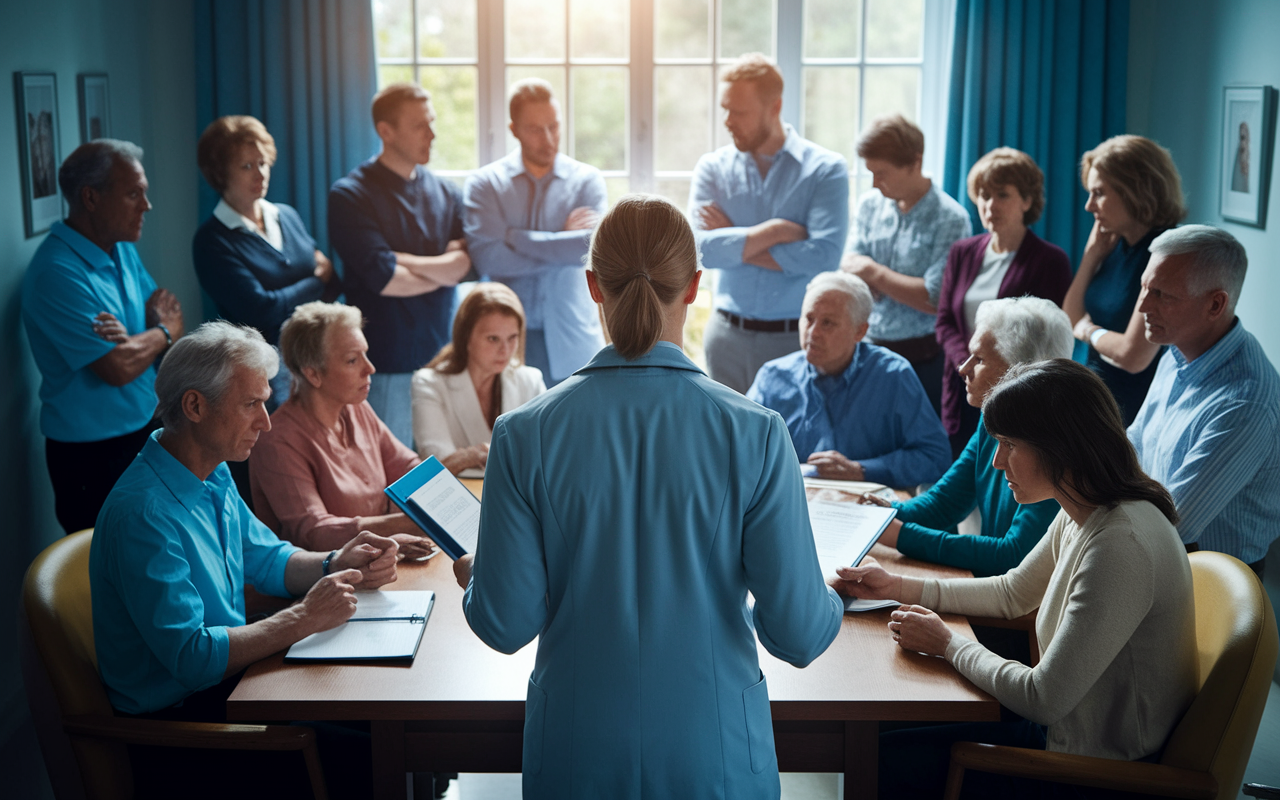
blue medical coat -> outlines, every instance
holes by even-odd
[[[463,607],[475,633],[493,648],[510,653],[541,636],[526,701],[523,765],[524,798],[777,798],[780,792],[767,689],[758,664],[756,637],[777,657],[803,667],[823,652],[839,631],[844,606],[823,581],[815,550],[799,468],[783,419],[706,377],[676,346],[660,342],[650,353],[628,363],[609,345],[565,383],[498,420],[493,433],[472,579]]]

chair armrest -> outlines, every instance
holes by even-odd
[[[971,625],[1027,631],[1034,633],[1038,613],[1038,609],[1025,615],[1011,619],[991,617],[967,616],[967,620]]]
[[[281,751],[300,751],[314,745],[315,734],[312,729],[300,726],[228,724],[139,719],[93,715],[64,717],[64,731],[71,736],[111,740],[129,744],[189,748],[212,749]]]
[[[1017,777],[1170,797],[1211,799],[1217,796],[1217,781],[1211,774],[1144,762],[1132,762],[1052,752],[958,741],[951,747],[951,776],[958,770],[968,769]]]

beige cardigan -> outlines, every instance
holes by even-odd
[[[462,448],[490,442],[492,432],[483,416],[475,388],[467,371],[448,376],[432,368],[423,368],[414,373],[412,380],[412,420],[415,449],[423,459],[433,456],[443,458]],[[507,413],[546,391],[542,374],[537,368],[511,365],[502,372],[502,413]]]
[[[1112,509],[1098,508],[1081,528],[1061,511],[1043,538],[1019,566],[1002,576],[925,582],[921,605],[937,610],[1012,619],[1040,607],[1036,626],[1041,658],[1035,669],[1004,659],[965,637],[954,636],[944,656],[964,675],[1016,713],[1049,727],[1047,750],[1132,761],[1158,752],[1196,693],[1198,668],[1192,583],[1189,562],[1175,528],[1152,504],[1144,502],[1125,502]]]

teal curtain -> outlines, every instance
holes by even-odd
[[[1045,172],[1046,209],[1033,228],[1037,234],[1063,248],[1077,265],[1093,221],[1083,209],[1086,198],[1078,175],[1080,155],[1108,137],[1124,133],[1129,23],[1129,0],[957,0],[943,188],[970,209],[976,230],[982,229],[973,205],[968,199],[966,182],[969,169],[982,154],[998,146],[1011,146],[1031,155]]]
[[[275,139],[278,153],[267,198],[294,206],[323,250],[327,251],[327,192],[334,181],[378,151],[369,109],[376,86],[376,62],[371,4],[361,0],[196,0],[197,133],[218,116],[249,113],[262,121]],[[217,202],[217,195],[201,181],[200,220],[208,218]]]

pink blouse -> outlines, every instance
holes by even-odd
[[[272,430],[262,433],[250,456],[249,467],[251,488],[255,514],[280,537],[308,550],[321,551],[339,548],[358,534],[358,518],[386,514],[393,510],[383,489],[420,462],[420,458],[389,431],[367,402],[344,407],[340,415],[341,434],[328,429],[291,399],[271,414]],[[405,532],[420,533],[410,522]]]

